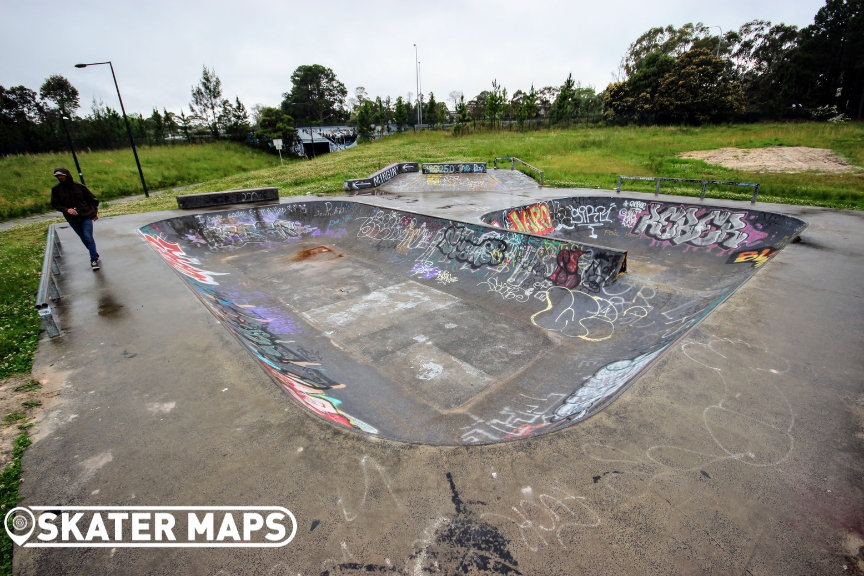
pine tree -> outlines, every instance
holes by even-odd
[[[550,112],[553,120],[558,121],[569,120],[572,116],[575,109],[574,103],[575,97],[575,82],[572,77],[572,72],[561,87]]]
[[[424,119],[426,119],[426,123],[431,125],[433,128],[438,122],[438,106],[435,100],[434,93],[430,92],[429,98],[424,106],[423,113]]]
[[[400,95],[396,101],[393,119],[399,128],[401,130],[407,122],[408,118],[408,112],[405,104],[402,97]]]
[[[229,101],[222,99],[222,92],[221,81],[214,71],[204,66],[201,79],[198,86],[192,88],[192,100],[189,105],[192,118],[210,131],[214,138],[218,138],[220,134],[219,129],[220,118],[223,113],[224,104]]]
[[[366,100],[358,108],[356,116],[356,128],[358,133],[362,138],[367,139],[371,137],[372,133],[372,117],[374,113],[372,101]]]
[[[152,115],[148,120],[150,132],[154,139],[163,140],[165,135],[165,125],[164,120],[158,109],[154,107]]]

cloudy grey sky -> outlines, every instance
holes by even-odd
[[[191,86],[199,81],[202,65],[214,68],[222,81],[225,97],[238,96],[248,107],[256,103],[279,105],[282,93],[290,89],[290,75],[298,65],[316,63],[331,67],[350,92],[362,84],[370,95],[395,96],[415,92],[414,43],[418,43],[423,93],[433,91],[439,101],[454,89],[463,91],[467,99],[488,88],[495,78],[512,94],[516,89],[561,84],[570,71],[581,83],[605,88],[629,44],[650,27],[699,21],[728,30],[756,18],[807,26],[825,0],[726,0],[711,2],[692,0],[610,0],[587,2],[560,0],[515,1],[427,0],[423,2],[248,0],[244,1],[92,0],[0,0],[0,85],[7,87],[22,84],[36,91],[47,76],[62,73],[81,91],[82,113],[88,112],[94,96],[116,108],[116,97],[107,66],[75,70],[74,63],[113,60],[127,110],[148,114],[154,106],[179,112],[181,107],[188,110]]]

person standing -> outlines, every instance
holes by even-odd
[[[54,175],[60,182],[52,188],[51,206],[62,213],[70,226],[76,233],[87,248],[90,256],[91,268],[95,271],[100,269],[99,257],[93,236],[93,222],[98,219],[98,211],[99,201],[86,186],[75,182],[69,170],[63,167],[59,167],[54,170]]]

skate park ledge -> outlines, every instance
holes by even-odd
[[[196,209],[215,206],[245,203],[266,202],[278,202],[279,196],[277,187],[261,188],[192,194],[176,196],[179,209]]]

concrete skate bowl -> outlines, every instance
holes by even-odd
[[[318,201],[174,218],[143,226],[139,232],[284,391],[315,415],[352,430],[400,441],[445,445],[494,443],[550,432],[586,419],[613,401],[642,369],[749,275],[756,260],[732,265],[740,281],[694,288],[662,284],[625,272],[628,258],[624,250],[483,225],[464,223],[346,201]],[[782,233],[762,237],[774,247],[788,241],[804,224],[797,220]],[[486,215],[500,224],[500,214]]]
[[[412,173],[400,174],[379,188],[381,192],[398,193],[449,191],[460,192],[530,190],[539,188],[538,184],[530,177],[517,170],[491,170],[485,173],[448,173],[434,174]]]
[[[583,243],[572,243],[349,202],[309,202],[173,218],[141,227],[143,237],[181,277],[205,305],[288,394],[313,413],[354,430],[409,442],[444,444],[499,441],[544,431],[551,423],[543,420],[566,385],[554,381],[571,378],[560,360],[574,355],[573,343],[531,322],[541,303],[511,289],[515,281],[529,287],[555,271],[558,254],[581,254],[579,271],[557,271],[562,282],[577,274],[581,284],[596,290],[616,282],[626,263],[626,253]],[[512,410],[535,411],[537,415],[520,422],[508,415]],[[479,421],[497,422],[485,432],[475,432]]]

